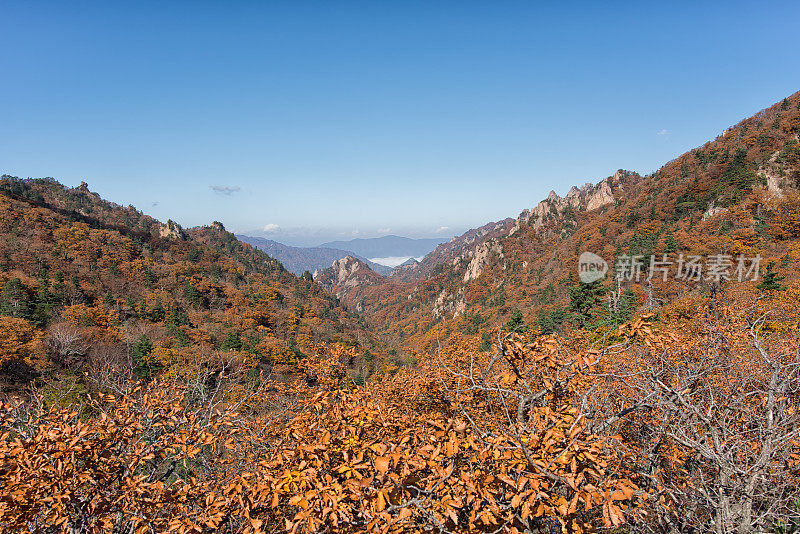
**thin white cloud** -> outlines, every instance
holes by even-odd
[[[441,226],[435,230],[435,233],[442,233],[448,231],[450,228],[446,226]]]
[[[669,131],[665,129],[663,129],[659,131],[658,130],[657,135],[662,136],[667,136],[669,133]]]
[[[368,258],[374,263],[379,264],[384,266],[393,268],[398,266],[404,263],[412,257],[410,256],[391,256],[389,257],[384,257]],[[416,261],[421,261],[422,257],[419,258],[414,258],[418,260]]]
[[[377,231],[377,232],[382,234],[386,234],[390,232],[390,228],[379,228]]]
[[[354,236],[358,235],[360,234],[360,230],[356,229],[355,229],[350,233]]]
[[[242,189],[238,186],[231,186],[215,185],[211,185],[210,188],[216,193],[224,195],[229,196],[234,193],[238,192]]]
[[[264,232],[269,233],[275,232],[279,230],[280,226],[276,224],[272,223],[265,225],[262,229]]]

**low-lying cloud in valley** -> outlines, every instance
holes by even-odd
[[[404,263],[409,260],[413,256],[391,256],[389,257],[385,257],[369,258],[370,261],[377,264],[389,267],[395,267],[400,265]],[[418,261],[420,261],[425,257],[423,256],[414,258]]]

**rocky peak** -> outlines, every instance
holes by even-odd
[[[345,256],[345,257],[334,261],[328,269],[314,271],[313,279],[321,285],[330,293],[340,298],[348,289],[380,283],[383,277],[374,271],[362,261],[352,256]]]
[[[534,228],[540,228],[550,219],[563,215],[568,209],[584,211],[591,211],[615,202],[614,191],[621,191],[624,183],[633,173],[619,169],[611,176],[601,181],[595,185],[587,183],[580,187],[573,186],[563,199],[552,190],[547,198],[529,210],[525,210],[518,216],[518,223],[525,223],[530,222]],[[512,234],[519,226],[515,225]]]
[[[177,223],[169,219],[166,224],[160,224],[158,228],[159,235],[161,238],[174,239],[185,239],[185,235],[183,230],[181,226]]]

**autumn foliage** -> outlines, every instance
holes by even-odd
[[[293,276],[277,262],[235,238],[219,224],[185,230],[102,200],[84,185],[69,190],[51,179],[0,178],[0,528],[4,532],[343,532],[487,532],[788,532],[800,530],[800,282],[795,272],[800,258],[800,93],[736,125],[715,140],[672,161],[650,176],[620,171],[608,180],[616,199],[596,210],[552,209],[540,220],[509,219],[468,232],[421,263],[386,278],[368,272],[357,285],[322,280],[333,297],[314,281]],[[587,249],[611,260],[638,255],[759,256],[765,269],[762,280],[662,277],[578,283],[571,260]]]

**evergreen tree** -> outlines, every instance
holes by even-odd
[[[181,347],[185,347],[191,345],[191,340],[188,335],[185,331],[174,324],[167,324],[167,330],[176,340],[177,346]]]
[[[538,315],[537,321],[541,334],[546,335],[551,334],[561,326],[567,317],[567,311],[563,308],[559,307],[548,312],[541,310]]]
[[[610,312],[608,318],[608,323],[613,326],[618,326],[628,321],[633,314],[636,308],[637,301],[636,294],[629,286],[619,297],[615,307]]]
[[[166,312],[160,300],[161,299],[157,299],[152,309],[149,310],[148,315],[149,319],[154,322],[159,322],[163,320],[166,316]]]
[[[34,299],[33,313],[34,319],[40,327],[46,326],[50,319],[52,312],[60,303],[58,298],[50,289],[50,285],[49,280],[42,280]]]
[[[189,323],[189,319],[187,314],[180,306],[176,305],[171,308],[170,313],[166,319],[167,323],[175,326],[188,325]]]
[[[507,322],[505,326],[509,332],[525,332],[528,328],[524,321],[524,317],[520,309],[515,309],[510,318]]]
[[[145,284],[149,287],[151,287],[157,282],[158,278],[155,273],[151,270],[149,266],[142,270],[142,272],[145,280]]]
[[[135,317],[138,317],[136,302],[135,301],[132,297],[129,296],[125,298],[125,304],[130,310],[130,314]]]
[[[30,298],[24,286],[18,278],[11,278],[3,287],[0,293],[0,315],[26,319],[31,319],[33,316],[30,303]]]
[[[720,195],[719,204],[725,206],[735,203],[742,199],[745,193],[751,190],[759,181],[758,175],[752,170],[748,164],[746,149],[738,149],[734,155],[730,163],[720,177],[719,186],[725,184],[729,186],[726,192]]]
[[[235,350],[239,350],[242,348],[242,344],[241,340],[239,336],[236,332],[229,332],[225,338],[220,345],[220,350],[224,351]]]
[[[193,307],[197,308],[205,306],[205,300],[201,292],[191,284],[192,283],[187,281],[184,290],[184,296],[189,304]]]
[[[484,352],[491,350],[492,342],[492,336],[490,332],[484,332],[481,337],[481,342],[478,348],[479,351]]]
[[[606,288],[601,285],[601,281],[599,280],[589,283],[581,283],[570,288],[570,301],[569,310],[574,313],[583,325],[590,318],[595,307],[599,306],[602,296],[606,293]]]
[[[131,347],[131,359],[133,366],[133,372],[135,376],[145,380],[149,380],[154,372],[160,367],[157,363],[151,356],[153,345],[144,333]]]
[[[76,274],[71,277],[71,282],[70,299],[72,304],[77,304],[85,302],[85,296],[80,284],[79,280]]]
[[[666,235],[664,243],[665,243],[664,253],[668,254],[672,254],[678,250],[679,244],[677,240],[671,232]]]
[[[766,272],[764,274],[762,282],[756,286],[758,289],[772,291],[782,291],[787,288],[779,282],[785,279],[785,276],[781,275],[774,271],[775,263],[774,261],[770,261],[767,266]]]
[[[63,272],[59,270],[55,274],[55,282],[52,287],[52,292],[55,299],[59,302],[63,302],[65,298],[66,294],[66,286],[64,277]]]

